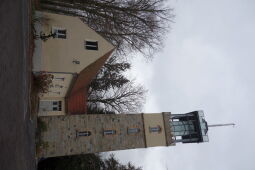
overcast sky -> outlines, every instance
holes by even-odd
[[[144,112],[150,113],[171,111],[174,114],[181,113],[185,113],[196,110],[204,110],[206,119],[209,124],[216,123],[226,123],[233,122],[237,124],[234,128],[230,127],[212,128],[209,131],[209,143],[197,144],[178,144],[173,147],[161,147],[115,152],[117,156],[121,161],[126,162],[130,161],[146,170],[193,170],[255,170],[255,125],[254,121],[255,117],[255,32],[255,0],[170,0],[170,5],[174,8],[175,22],[172,26],[172,29],[165,41],[165,46],[163,51],[156,54],[153,61],[148,63],[141,59],[134,60],[132,75],[149,89]]]

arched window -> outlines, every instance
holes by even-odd
[[[89,131],[80,131],[82,132],[77,132],[77,136],[91,136],[91,132]]]
[[[161,131],[161,127],[159,126],[155,126],[157,127],[149,127],[149,131],[152,133],[155,132],[159,133]]]
[[[112,135],[116,134],[116,130],[104,130],[104,135]]]
[[[141,130],[138,128],[128,128],[127,132],[129,133],[127,134],[135,134],[139,132]]]

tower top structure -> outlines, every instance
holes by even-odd
[[[172,114],[171,116],[170,123],[171,129],[173,136],[173,141],[176,143],[180,142],[185,143],[196,143],[207,142],[209,141],[208,134],[208,125],[204,117],[204,112],[201,110],[197,111],[195,111],[184,114]]]

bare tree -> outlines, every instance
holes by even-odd
[[[162,40],[169,27],[169,23],[172,22],[173,16],[170,8],[166,5],[165,0],[41,0],[41,5],[44,10],[48,10],[63,14],[79,16],[86,23],[92,28],[112,43],[117,49],[119,56],[129,54],[132,52],[140,52],[145,56],[151,58],[154,51],[162,49],[163,45]]]
[[[126,61],[119,60],[116,56],[110,58],[100,70],[95,79],[91,82],[88,93],[88,103],[89,113],[94,113],[94,112],[103,114],[104,113],[110,114],[115,113],[133,112],[138,111],[141,109],[145,100],[145,96],[146,90],[144,90],[143,86],[134,84],[134,81],[131,81],[123,75],[123,71],[124,72],[131,68],[131,64]]]
[[[125,84],[119,88],[111,88],[110,90],[106,91],[102,91],[100,92],[96,91],[92,92],[88,98],[88,104],[92,107],[100,107],[108,111],[119,113],[134,112],[141,111],[143,105],[145,101],[145,95],[147,91],[145,90],[143,86],[139,85],[134,85],[134,81],[129,81],[129,82]]]

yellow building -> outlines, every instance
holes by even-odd
[[[36,47],[33,62],[33,70],[35,74],[43,71],[49,74],[53,75],[53,82],[47,94],[41,94],[40,99],[39,116],[74,114],[81,114],[86,112],[86,107],[87,89],[90,82],[96,75],[98,71],[109,57],[110,57],[115,47],[81,21],[78,17],[69,16],[43,12],[37,12],[36,16],[41,20],[36,25],[37,34],[41,36],[54,35],[54,38],[51,37],[44,41],[40,39],[36,40]]]

